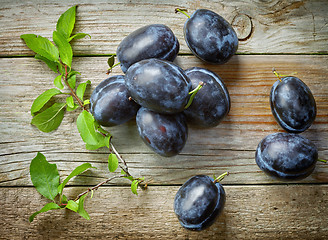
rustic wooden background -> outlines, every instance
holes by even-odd
[[[275,121],[271,113],[269,102],[269,90],[276,79],[271,70],[274,66],[282,75],[294,72],[311,88],[317,103],[318,115],[312,127],[302,134],[312,140],[318,146],[320,158],[328,159],[328,0],[299,1],[268,0],[226,1],[188,0],[160,1],[154,0],[70,1],[49,0],[43,1],[0,0],[0,124],[0,204],[0,239],[73,239],[77,238],[140,239],[328,239],[328,164],[319,163],[311,176],[299,182],[279,182],[270,178],[260,171],[254,160],[255,150],[259,141],[268,134],[282,130]],[[91,162],[98,169],[88,171],[72,180],[65,193],[73,198],[79,193],[109,177],[106,160],[107,150],[86,151],[75,125],[78,112],[67,112],[61,127],[51,133],[43,133],[31,125],[30,107],[36,96],[52,86],[52,82],[56,75],[41,62],[33,58],[33,52],[28,49],[20,38],[21,34],[32,33],[51,38],[57,20],[62,13],[78,3],[77,18],[75,32],[85,32],[93,37],[74,41],[73,46],[74,56],[73,67],[82,73],[79,81],[91,80],[93,84],[89,92],[106,77],[107,57],[115,52],[120,40],[134,30],[149,23],[163,23],[170,27],[179,39],[182,48],[176,62],[185,69],[194,66],[206,67],[218,73],[224,80],[230,93],[232,105],[229,115],[219,126],[207,130],[190,129],[188,141],[182,153],[172,158],[164,158],[156,155],[144,145],[137,134],[135,122],[131,121],[121,126],[110,128],[117,149],[126,160],[133,175],[145,177],[149,182],[148,190],[139,192],[139,196],[132,195],[126,181],[118,181],[101,188],[94,194],[94,198],[86,200],[86,209],[90,214],[91,220],[87,221],[70,211],[55,211],[38,215],[33,223],[28,223],[28,216],[48,202],[35,191],[29,178],[29,164],[39,150],[52,162],[56,163],[63,179],[77,166],[85,162]],[[199,8],[211,9],[226,18],[235,28],[240,39],[238,53],[227,64],[219,66],[205,64],[192,55],[183,38],[184,15],[173,13],[177,6],[188,8],[190,13]],[[231,174],[223,180],[227,195],[226,209],[213,226],[203,232],[191,232],[180,227],[172,206],[176,191],[190,177],[197,174],[217,175],[227,170]],[[120,69],[116,68],[113,74],[121,74]]]

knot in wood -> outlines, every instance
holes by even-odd
[[[236,32],[237,36],[240,41],[244,41],[250,38],[251,35],[253,30],[253,25],[251,19],[248,15],[244,14],[237,14],[233,19],[231,24]]]

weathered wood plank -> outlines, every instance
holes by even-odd
[[[195,66],[207,67],[219,74],[226,83],[231,95],[232,105],[231,110],[227,118],[215,128],[203,130],[190,128],[188,142],[180,155],[172,158],[166,158],[158,156],[145,146],[138,136],[134,120],[121,126],[110,128],[115,146],[126,160],[133,174],[151,179],[153,184],[181,184],[189,177],[196,174],[218,174],[228,170],[231,174],[226,182],[232,184],[277,183],[263,174],[255,164],[254,155],[257,144],[265,136],[273,132],[282,131],[275,121],[271,113],[268,98],[270,89],[276,78],[271,72],[273,65],[281,74],[297,71],[299,76],[311,89],[317,102],[318,114],[315,123],[303,135],[311,139],[318,147],[320,157],[328,159],[328,87],[327,70],[328,56],[264,56],[240,55],[234,57],[229,63],[221,66],[205,65],[194,57],[182,56],[178,57],[177,62],[184,68]],[[1,143],[0,158],[0,186],[31,185],[28,169],[31,159],[35,156],[37,151],[43,152],[50,161],[57,163],[62,176],[67,176],[72,169],[84,162],[92,162],[99,170],[93,170],[74,180],[72,184],[93,185],[108,177],[106,150],[86,151],[75,124],[78,113],[68,113],[59,129],[51,133],[42,133],[29,124],[31,117],[29,113],[30,107],[35,97],[43,91],[52,87],[52,81],[57,75],[46,68],[45,64],[32,58],[1,58],[0,63],[1,67],[0,92],[1,111],[0,118],[1,125],[0,129]],[[92,89],[102,80],[106,78],[106,57],[84,57],[74,59],[74,68],[81,71],[82,75],[80,81],[92,80]],[[302,182],[328,182],[328,166],[320,163],[313,174]],[[118,67],[113,74],[120,74]]]
[[[190,239],[328,239],[327,219],[328,211],[328,185],[302,185],[304,186],[293,185],[267,186],[224,186],[227,195],[225,208],[223,213],[211,227],[201,232],[194,232],[183,229],[179,224],[172,207],[175,194],[179,187],[151,187],[145,192],[140,191],[139,196],[133,196],[128,187],[107,187],[99,189],[94,195],[93,199],[87,199],[85,206],[92,220],[85,220],[75,213],[64,210],[45,213],[36,217],[34,223],[28,224],[28,218],[33,212],[39,210],[46,201],[33,188],[1,188],[0,201],[2,202],[0,224],[1,239],[73,239],[77,238],[90,239]],[[82,188],[69,188],[66,193],[72,197],[85,189]]]
[[[174,9],[178,6],[188,8],[190,13],[200,8],[210,9],[222,15],[232,24],[240,35],[239,53],[327,53],[328,28],[327,17],[328,6],[326,0],[314,0],[300,1],[296,0],[288,1],[277,0],[261,1],[250,0],[246,1],[223,1],[219,0],[211,1],[176,0],[172,1],[155,0],[139,1],[115,0],[108,2],[97,0],[92,1],[84,0],[79,2],[76,27],[75,31],[89,33],[93,39],[75,40],[74,45],[74,54],[79,55],[99,55],[115,53],[116,49],[122,38],[134,30],[142,26],[153,23],[163,23],[170,27],[179,39],[181,46],[181,53],[190,53],[183,38],[183,26],[186,18],[183,14],[174,14]],[[60,15],[77,1],[63,1],[54,0],[38,1],[0,0],[0,56],[33,55],[20,38],[20,34],[32,33],[51,38],[56,22]]]

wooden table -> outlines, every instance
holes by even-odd
[[[214,1],[196,0],[170,1],[84,0],[78,3],[77,18],[75,32],[85,32],[93,37],[73,41],[74,54],[73,67],[82,73],[78,81],[92,80],[92,87],[87,91],[88,96],[96,85],[106,78],[107,61],[108,55],[113,54],[123,37],[139,27],[152,23],[162,23],[170,27],[179,39],[181,47],[176,63],[185,69],[194,66],[205,67],[219,74],[225,82],[230,93],[232,104],[230,113],[221,124],[214,128],[203,130],[190,128],[187,144],[180,155],[170,158],[160,157],[147,148],[138,136],[134,120],[120,126],[110,128],[115,146],[127,162],[132,175],[145,177],[149,184],[147,191],[139,190],[139,196],[132,195],[127,181],[115,181],[95,191],[93,199],[87,199],[85,206],[92,219],[88,221],[71,211],[54,211],[38,215],[33,223],[28,222],[29,215],[41,208],[48,200],[40,196],[31,183],[29,172],[29,164],[39,150],[52,163],[56,163],[63,179],[77,166],[85,162],[92,163],[97,169],[90,170],[73,179],[65,192],[71,199],[81,192],[111,176],[107,169],[107,150],[87,151],[77,131],[75,122],[79,111],[66,113],[63,123],[55,132],[43,133],[31,125],[30,107],[37,95],[51,87],[56,74],[49,70],[45,64],[33,58],[34,54],[20,38],[20,34],[33,33],[50,38],[60,15],[77,2],[52,0],[38,1],[0,0],[0,100],[1,104],[0,127],[1,144],[0,159],[0,239],[76,239],[81,238],[136,239],[328,239],[328,164],[318,163],[314,173],[306,179],[296,182],[280,182],[267,177],[255,164],[254,156],[257,145],[262,138],[271,133],[282,131],[272,116],[269,103],[269,94],[272,84],[277,80],[270,70],[274,67],[282,74],[296,73],[311,89],[316,100],[318,113],[314,124],[303,134],[317,145],[320,158],[328,159],[328,5],[326,0],[300,1],[293,0],[243,1]],[[220,14],[233,24],[240,39],[238,53],[227,64],[218,66],[205,64],[192,55],[185,42],[183,35],[184,15],[173,13],[177,6],[188,8],[190,13],[199,8],[210,9]],[[229,170],[230,175],[223,180],[227,196],[226,206],[223,213],[212,227],[201,232],[186,231],[179,224],[172,207],[175,193],[186,180],[196,174],[217,175]],[[116,68],[112,74],[121,74],[120,68]]]

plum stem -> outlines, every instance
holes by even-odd
[[[327,160],[321,159],[316,160],[322,162],[324,163],[327,163]]]
[[[222,174],[216,178],[213,182],[214,184],[220,182],[223,178],[224,180],[225,175],[226,176],[230,174],[227,172],[226,172]]]
[[[187,11],[187,9],[183,9],[177,8],[175,9],[175,13],[179,12],[185,15],[189,18],[191,17],[186,13]]]
[[[115,64],[108,69],[106,73],[108,75],[110,72],[111,74],[112,69],[117,66],[121,64],[120,62],[119,62]]]
[[[187,104],[184,109],[187,109],[192,103],[195,96],[199,90],[203,87],[204,83],[202,82],[200,82],[196,88],[189,92],[189,95],[191,95]]]
[[[274,67],[272,70],[272,71],[278,78],[280,81],[281,83],[282,79],[280,78],[285,77],[297,74],[297,72],[294,72],[288,75],[284,75],[280,74],[277,72],[276,71]]]

